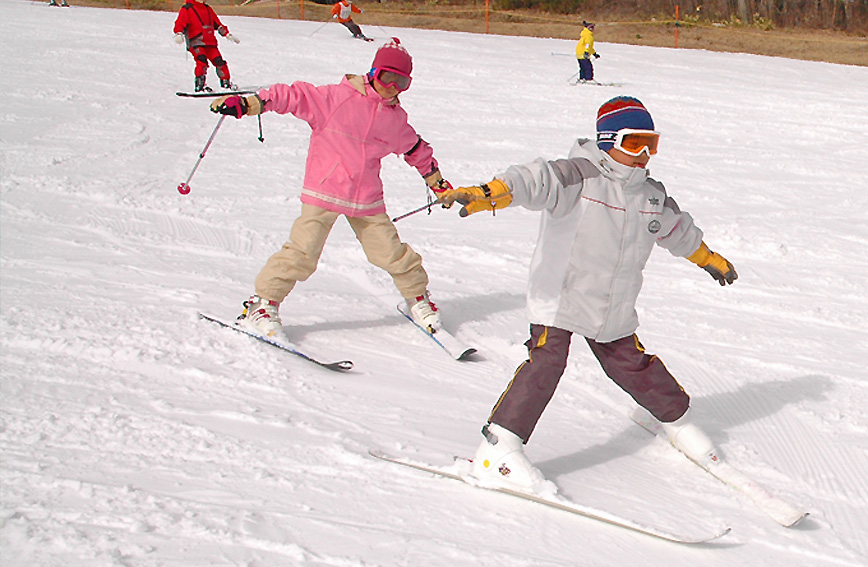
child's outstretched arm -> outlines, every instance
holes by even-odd
[[[739,276],[731,263],[719,254],[711,251],[703,241],[698,249],[690,256],[686,258],[704,269],[722,286],[733,283]]]

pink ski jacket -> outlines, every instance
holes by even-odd
[[[359,75],[346,75],[339,84],[317,86],[304,82],[296,82],[291,85],[275,84],[257,93],[264,105],[263,112],[290,113],[308,123],[312,130],[306,164],[301,201],[352,217],[367,216],[386,212],[382,182],[380,175],[382,158],[390,154],[403,155],[405,161],[426,177],[438,171],[438,164],[428,143],[423,140],[409,124],[406,112],[401,108],[397,97],[389,100],[383,98]]]

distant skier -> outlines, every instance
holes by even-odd
[[[594,33],[595,24],[583,21],[583,28],[578,42],[576,48],[576,54],[579,67],[579,75],[578,82],[588,82],[594,80],[594,69],[591,57],[597,58],[601,57],[596,52],[594,48]]]
[[[331,10],[332,18],[336,20],[347,28],[354,38],[369,41],[373,40],[365,36],[360,28],[352,19],[352,13],[360,14],[365,12],[353,4],[351,0],[341,0],[333,5]]]
[[[617,97],[603,104],[597,112],[596,141],[581,139],[574,143],[568,158],[548,161],[541,158],[526,165],[512,166],[485,185],[447,190],[438,200],[448,206],[456,201],[464,205],[460,216],[515,205],[542,212],[540,232],[532,260],[527,291],[527,310],[530,321],[529,358],[518,367],[482,429],[484,437],[473,460],[474,474],[484,482],[549,494],[553,487],[529,461],[523,450],[566,369],[572,335],[583,336],[607,375],[662,423],[673,444],[694,461],[709,462],[716,458],[714,444],[691,420],[688,410],[690,399],[659,358],[647,353],[635,333],[639,323],[635,307],[641,288],[643,270],[655,244],[704,268],[721,286],[734,283],[738,275],[730,262],[707,247],[691,216],[680,209],[661,183],[649,177],[647,163],[657,151],[659,137],[648,109],[633,97]]]
[[[180,10],[174,25],[175,41],[180,44],[185,43],[188,50],[193,56],[195,61],[194,76],[194,87],[196,92],[212,91],[206,84],[206,79],[209,59],[215,67],[222,89],[236,89],[235,85],[231,81],[230,71],[227,63],[219,51],[215,31],[236,44],[241,42],[230,33],[227,27],[223,25],[214,11],[208,4],[195,0],[187,0]]]
[[[405,162],[415,168],[436,195],[452,187],[442,176],[431,147],[411,126],[398,98],[411,84],[412,58],[396,37],[378,49],[367,75],[345,75],[339,84],[319,86],[299,81],[289,84],[277,84],[246,97],[234,95],[217,99],[211,105],[212,111],[237,118],[269,112],[290,113],[308,123],[312,130],[301,195],[301,213],[292,225],[289,241],[267,260],[254,282],[254,293],[246,302],[238,323],[261,335],[279,337],[283,334],[279,305],[299,281],[306,281],[314,272],[328,236],[339,217],[345,216],[370,263],[386,271],[405,300],[413,320],[422,327],[434,332],[440,328],[440,316],[428,292],[428,277],[419,254],[401,241],[394,224],[386,213],[383,184],[380,174],[382,158],[392,154],[402,155]],[[255,206],[251,217],[256,220]]]

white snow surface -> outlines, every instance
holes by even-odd
[[[328,371],[196,318],[197,310],[233,318],[263,262],[283,243],[296,214],[310,128],[293,116],[264,115],[262,144],[255,119],[226,119],[184,196],[177,193],[217,122],[206,101],[177,98],[174,91],[192,88],[192,61],[172,39],[173,13],[48,7],[43,2],[0,0],[2,152],[2,299],[1,538],[3,566],[617,566],[863,566],[868,564],[868,328],[868,166],[868,68],[747,55],[599,44],[598,78],[621,87],[569,86],[575,68],[572,41],[377,27],[370,16],[359,21],[375,43],[354,42],[343,27],[312,22],[225,17],[241,44],[220,44],[237,83],[244,86],[304,80],[321,85],[367,69],[377,47],[396,34],[415,58],[414,84],[402,98],[412,123],[434,148],[444,174],[455,186],[485,182],[512,164],[565,157],[575,137],[592,135],[597,107],[613,95],[630,94],[645,102],[664,137],[650,170],[704,230],[706,242],[733,262],[741,276],[733,287],[721,288],[702,270],[659,249],[650,257],[640,303],[640,337],[691,393],[697,421],[714,439],[727,459],[778,495],[807,509],[811,516],[793,530],[779,527],[734,491],[628,420],[634,402],[607,379],[579,337],[560,386],[526,451],[567,498],[643,522],[692,533],[730,526],[733,533],[709,545],[673,544],[373,459],[369,448],[440,465],[473,453],[489,411],[526,355],[525,282],[540,215],[520,208],[460,219],[455,210],[420,214],[398,222],[400,234],[422,254],[445,324],[481,353],[472,363],[451,360],[395,311],[399,297],[387,275],[368,264],[345,221],[336,224],[316,274],[290,295],[281,308],[290,339],[327,360],[352,359],[356,369],[345,374]],[[398,215],[425,203],[425,183],[399,157],[390,157],[382,167],[389,213]]]

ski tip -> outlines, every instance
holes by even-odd
[[[476,348],[471,347],[460,353],[456,358],[456,360],[461,361],[465,361],[472,360],[473,355],[474,355],[478,352]]]
[[[328,363],[324,363],[323,366],[331,370],[344,372],[352,370],[354,363],[348,360],[334,362]]]
[[[709,538],[702,540],[694,542],[698,544],[701,543],[707,543],[716,540],[725,536],[732,532],[732,527],[724,527],[721,531],[714,535]]]
[[[801,524],[806,518],[810,516],[810,512],[802,512],[800,515],[781,520],[779,523],[786,528],[793,528]]]
[[[732,527],[726,527],[721,529],[717,532],[710,535],[702,536],[685,536],[667,533],[668,532],[651,532],[645,534],[678,544],[689,545],[699,545],[711,543],[731,533]]]

